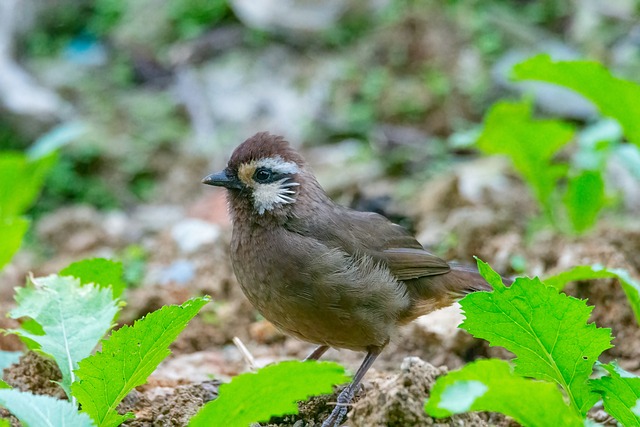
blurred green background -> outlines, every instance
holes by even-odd
[[[554,59],[596,59],[620,77],[640,81],[640,44],[639,3],[633,0],[589,1],[513,1],[345,0],[315,1],[184,0],[2,0],[0,12],[0,150],[60,147],[59,158],[32,213],[36,216],[69,203],[86,203],[102,209],[124,208],[150,201],[181,203],[193,199],[201,172],[222,166],[233,147],[256,131],[267,130],[284,135],[296,145],[327,145],[316,157],[362,165],[379,176],[421,181],[449,167],[455,160],[473,154],[470,148],[486,110],[498,99],[522,93],[530,94],[539,113],[584,123],[594,119],[594,106],[578,96],[554,97],[547,87],[512,83],[509,78],[511,65],[537,53],[550,53]]]

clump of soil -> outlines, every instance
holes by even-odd
[[[152,386],[145,386],[142,392],[134,389],[123,401],[118,408],[118,412],[122,414],[129,412],[135,414],[135,419],[127,421],[122,425],[133,427],[149,427],[161,425],[166,427],[175,426],[186,426],[189,421],[204,404],[214,399],[218,396],[219,381],[213,380],[200,383],[176,386],[171,384]]]
[[[21,356],[19,362],[5,369],[3,377],[4,381],[14,388],[21,391],[41,395],[48,395],[60,399],[67,399],[65,392],[58,384],[62,379],[61,373],[55,362],[34,352],[28,352]]]
[[[349,416],[349,424],[355,427],[412,426],[420,425],[449,426],[505,426],[517,425],[504,416],[497,414],[471,413],[456,415],[449,418],[435,419],[427,415],[424,410],[424,402],[429,397],[431,388],[438,377],[447,373],[447,367],[436,367],[416,357],[406,357],[402,363],[400,373],[388,374],[379,374],[369,382],[368,389],[363,397],[354,404]]]

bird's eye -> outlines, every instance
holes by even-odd
[[[260,182],[266,182],[270,180],[272,176],[272,172],[270,170],[263,168],[258,168],[254,174],[254,177],[255,181]]]

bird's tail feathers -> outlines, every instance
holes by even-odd
[[[475,267],[457,264],[450,264],[451,270],[446,273],[422,278],[413,284],[414,293],[412,306],[407,317],[400,321],[404,324],[420,316],[441,308],[448,306],[470,293],[480,291],[492,291],[493,287],[482,277]],[[510,279],[503,278],[503,282],[506,286],[510,286],[512,282]]]

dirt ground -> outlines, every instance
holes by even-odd
[[[28,271],[36,275],[52,274],[72,261],[92,256],[116,256],[133,242],[145,248],[147,256],[141,285],[126,292],[127,304],[119,320],[126,324],[166,304],[181,303],[192,295],[210,294],[214,299],[172,344],[173,355],[160,366],[147,383],[129,395],[119,409],[133,412],[137,418],[124,424],[132,426],[183,426],[203,403],[216,398],[218,384],[250,368],[232,339],[237,336],[246,345],[259,367],[275,361],[303,358],[313,346],[284,336],[257,314],[242,294],[232,273],[228,252],[231,231],[222,192],[193,186],[195,194],[183,201],[138,207],[126,212],[106,213],[84,206],[65,208],[42,219],[36,228],[36,237],[43,247],[44,254],[29,248],[21,251],[0,277],[0,310],[4,313],[12,307],[13,288],[22,284]],[[598,227],[585,237],[566,237],[545,230],[530,235],[528,218],[534,207],[525,187],[503,167],[494,168],[495,172],[478,180],[469,170],[485,167],[484,160],[475,160],[421,186],[411,197],[400,202],[391,198],[380,206],[386,214],[411,225],[419,240],[448,260],[471,263],[475,254],[507,276],[515,275],[510,263],[515,255],[526,259],[525,274],[545,277],[577,265],[599,263],[612,268],[624,268],[637,280],[640,276],[640,220],[620,216],[604,218]],[[494,348],[456,328],[462,317],[456,306],[426,316],[404,328],[383,353],[366,378],[349,415],[349,426],[405,426],[422,425],[445,426],[509,426],[518,425],[499,414],[472,414],[441,420],[430,419],[421,408],[436,377],[477,358],[512,356],[503,349]],[[565,291],[594,305],[592,321],[613,331],[615,347],[603,354],[602,361],[617,360],[624,369],[640,374],[640,330],[620,285],[614,279],[571,284]],[[18,389],[63,397],[63,393],[52,381],[60,377],[53,363],[28,352],[18,363],[4,371],[3,379]],[[270,420],[269,425],[302,427],[316,425],[330,410],[336,395],[316,397],[300,404],[301,414]],[[186,247],[176,231],[183,222],[218,231],[195,247]],[[330,350],[324,358],[341,362],[353,373],[364,355],[346,351]],[[372,189],[382,187],[369,185],[356,189],[360,203],[379,199]],[[0,336],[0,350],[23,350],[21,343],[13,336]],[[200,171],[185,170],[179,181],[199,182]],[[192,274],[173,274],[171,268],[177,262],[188,265]],[[16,321],[1,316],[0,328],[16,327]],[[393,189],[388,183],[381,188]]]

